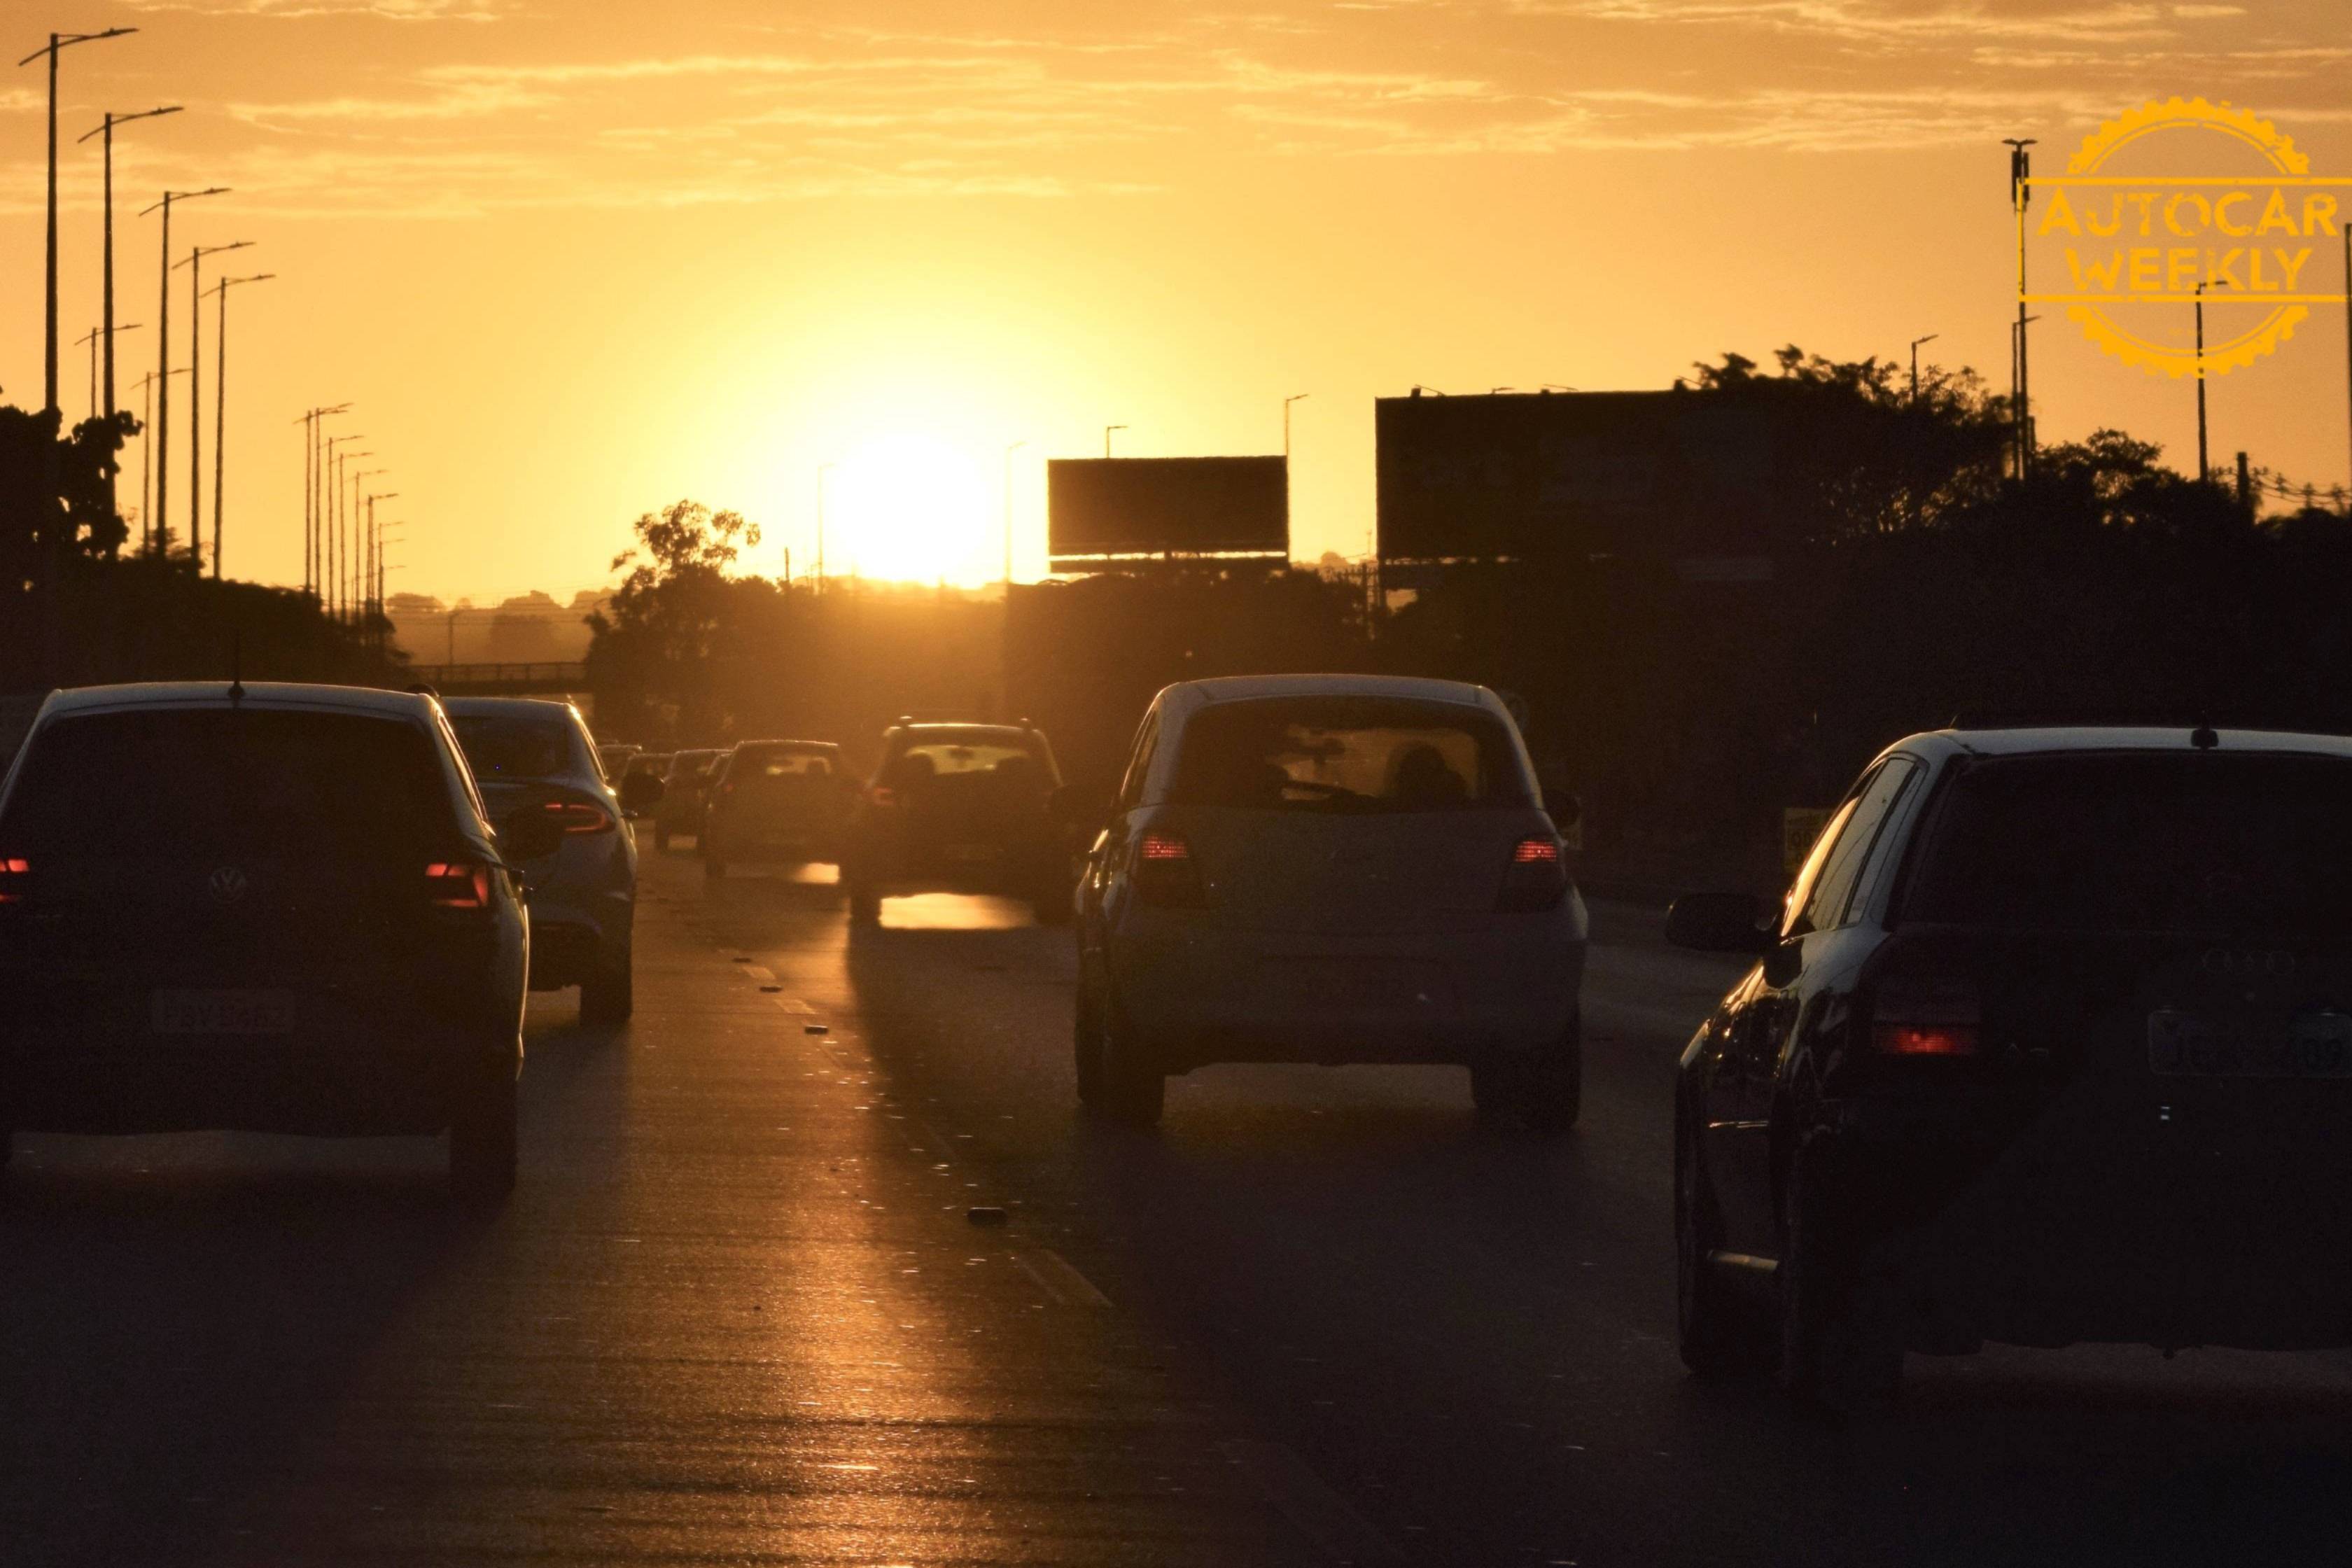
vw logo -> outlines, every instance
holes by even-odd
[[[2214,949],[2205,952],[2200,965],[2209,973],[2244,977],[2284,975],[2293,973],[2296,966],[2295,954],[2283,951],[2242,951]]]
[[[249,886],[248,877],[241,868],[235,866],[223,866],[211,872],[207,884],[210,892],[216,901],[226,905],[236,902],[246,895]]]

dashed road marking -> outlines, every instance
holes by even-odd
[[[1015,1262],[1055,1303],[1095,1310],[1111,1310],[1113,1303],[1086,1276],[1057,1253],[1046,1248],[1015,1256]]]

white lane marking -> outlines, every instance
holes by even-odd
[[[1284,1445],[1238,1438],[1220,1443],[1220,1451],[1251,1480],[1270,1505],[1327,1557],[1337,1563],[1388,1568],[1406,1563],[1403,1553],[1349,1503],[1322,1481],[1296,1452]]]
[[[1113,1304],[1091,1281],[1059,1254],[1050,1249],[1040,1249],[1033,1253],[1015,1254],[1014,1262],[1057,1304],[1097,1310],[1110,1310]]]

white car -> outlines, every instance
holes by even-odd
[[[1077,894],[1080,953],[1075,1051],[1080,1100],[1110,1120],[1146,1126],[1160,1116],[1166,1075],[1224,1061],[1465,1065],[1482,1116],[1514,1116],[1542,1135],[1563,1131],[1578,1118],[1581,1082],[1579,997],[1588,924],[1517,725],[1492,690],[1450,681],[1369,676],[1299,675],[1188,681],[1161,690],[1144,717],[1107,826],[1087,854]]]

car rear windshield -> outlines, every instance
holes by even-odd
[[[1184,725],[1171,799],[1197,805],[1273,810],[1396,813],[1528,806],[1534,804],[1517,752],[1501,724],[1484,710],[1460,704],[1370,697],[1301,697],[1222,703],[1200,711]]]
[[[571,772],[570,725],[565,719],[506,714],[453,715],[450,721],[477,779],[546,779]]]
[[[415,726],[393,719],[301,711],[210,710],[102,713],[60,719],[37,731],[0,819],[0,842],[28,851],[165,858],[231,847],[260,852],[366,860],[392,851],[409,856],[448,842],[459,821],[436,745]]]
[[[2163,931],[2272,930],[2344,931],[2352,928],[2352,906],[2342,898],[2343,876],[2352,865],[2352,763],[2314,757],[2184,753],[2006,759],[1977,763],[1952,780],[1936,812],[1901,908],[1906,920],[2001,927]]]
[[[1052,786],[1050,764],[1032,739],[1017,731],[980,731],[964,733],[919,733],[912,736],[883,767],[883,783],[896,788],[919,788],[930,780],[983,773],[1003,783],[1043,791]]]
[[[733,778],[805,776],[829,777],[835,772],[833,753],[804,747],[768,744],[739,747],[730,771]]]

